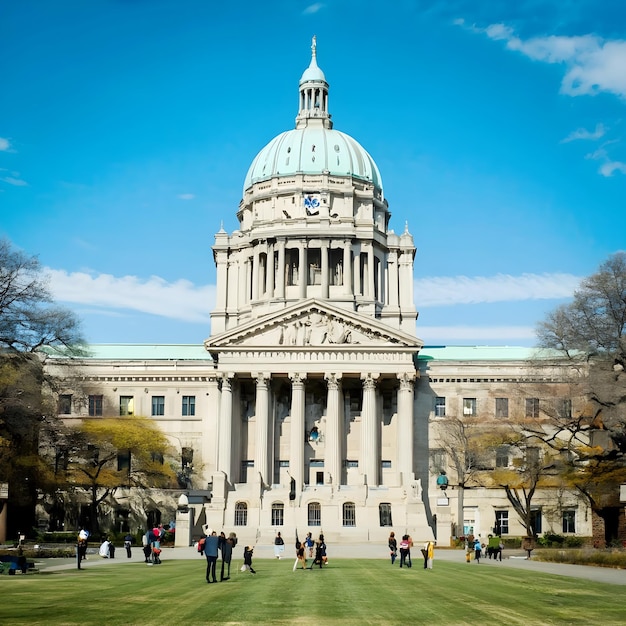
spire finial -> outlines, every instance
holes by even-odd
[[[312,52],[312,56],[315,60],[316,56],[316,36],[315,34],[312,38],[312,43],[311,48]]]

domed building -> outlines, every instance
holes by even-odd
[[[311,62],[299,82],[299,105],[295,129],[279,134],[258,153],[248,170],[238,214],[240,228],[230,235],[219,231],[213,248],[217,271],[217,304],[211,316],[212,333],[205,345],[213,360],[220,389],[216,473],[212,476],[213,497],[208,509],[234,518],[244,510],[264,528],[271,530],[280,509],[288,525],[303,528],[317,520],[326,532],[366,539],[374,527],[380,531],[380,515],[391,515],[398,503],[402,503],[394,517],[414,534],[431,536],[414,472],[413,386],[416,375],[415,358],[423,343],[415,336],[416,309],[413,300],[413,239],[406,229],[400,236],[389,228],[390,216],[380,174],[374,160],[356,140],[334,128],[329,110],[329,85],[317,63],[314,39]]]
[[[129,414],[151,417],[169,438],[178,460],[180,489],[142,491],[140,496],[122,488],[104,504],[111,527],[124,529],[176,520],[176,544],[184,547],[202,535],[202,525],[236,532],[242,542],[272,543],[277,529],[322,532],[329,543],[375,541],[383,546],[391,529],[420,541],[435,539],[445,546],[451,537],[526,534],[517,510],[498,482],[476,479],[476,471],[509,470],[518,474],[537,452],[501,446],[479,457],[468,445],[466,426],[480,424],[489,432],[510,420],[544,420],[554,406],[578,412],[585,400],[570,396],[571,388],[554,360],[529,362],[532,351],[526,348],[425,346],[416,334],[417,313],[413,289],[414,241],[406,226],[394,233],[380,172],[373,158],[356,140],[332,127],[328,81],[318,65],[315,38],[310,63],[300,79],[295,127],[274,137],[254,158],[245,177],[236,231],[216,233],[213,252],[217,270],[217,301],[211,316],[211,334],[202,345],[95,345],[81,363],[81,384],[60,391],[60,416],[68,423]],[[593,516],[588,506],[572,489],[535,484],[532,514],[534,530],[591,536]],[[64,514],[63,503],[53,503],[70,528],[82,522],[82,513],[69,513],[70,497]],[[46,368],[56,374],[64,359],[49,358]]]

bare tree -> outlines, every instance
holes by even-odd
[[[556,409],[550,412],[552,431],[541,440],[556,450],[564,453],[569,461],[567,478],[587,499],[595,512],[605,519],[616,512],[618,505],[618,485],[626,481],[626,347],[626,253],[620,252],[611,256],[599,267],[598,271],[584,280],[570,303],[560,306],[548,315],[538,328],[539,345],[560,355],[570,367],[570,380],[577,396],[585,398],[578,408],[569,412]]]

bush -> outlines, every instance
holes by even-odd
[[[564,545],[566,538],[565,536],[549,532],[545,532],[543,536],[538,538],[537,542],[538,546],[543,547],[560,547]]]
[[[578,548],[582,547],[584,543],[584,539],[581,537],[571,536],[566,537],[564,542],[564,546],[568,548]]]
[[[602,550],[598,549],[568,550],[563,549],[561,550],[536,550],[533,554],[533,558],[540,561],[563,563],[583,565],[590,565],[617,568],[626,568],[626,552],[623,550]]]

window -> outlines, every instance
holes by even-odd
[[[182,396],[182,416],[195,416],[195,396]]]
[[[193,448],[189,447],[183,447],[181,453],[181,465],[183,469],[192,467],[193,462]]]
[[[88,412],[89,416],[103,416],[103,395],[89,395],[88,400]]]
[[[562,519],[563,523],[562,527],[563,533],[576,533],[575,524],[575,510],[565,510],[562,514]]]
[[[308,526],[321,526],[321,508],[319,502],[312,502],[308,504]]]
[[[441,471],[446,469],[446,452],[442,449],[433,449],[431,452],[431,462],[430,467],[431,473],[435,474],[439,474]]]
[[[362,392],[359,390],[351,390],[349,395],[350,399],[350,408],[351,412],[358,412],[362,411]]]
[[[537,447],[527,447],[525,450],[525,463],[527,468],[538,467],[540,460],[540,449]]]
[[[571,399],[562,399],[560,402],[559,413],[559,417],[566,419],[572,418],[572,403]]]
[[[271,514],[272,526],[284,526],[284,503],[273,503],[272,505]]]
[[[526,398],[526,417],[535,418],[539,417],[539,398]]]
[[[119,416],[133,415],[134,409],[134,401],[133,396],[120,396],[120,401],[119,405],[120,409]]]
[[[495,414],[496,418],[509,418],[509,413],[508,398],[495,398]]]
[[[466,416],[474,417],[477,415],[476,408],[476,398],[463,398],[463,415]]]
[[[381,527],[392,527],[392,512],[390,503],[379,503],[379,519]]]
[[[495,513],[496,520],[495,533],[499,535],[505,535],[509,533],[509,523],[508,510],[496,510]]]
[[[165,406],[165,396],[152,396],[152,411],[151,416],[163,416],[165,411],[164,412]]]
[[[72,402],[72,394],[63,394],[59,396],[58,406],[58,410],[59,414],[71,414]]]
[[[352,527],[356,526],[355,504],[351,502],[345,502],[343,505],[343,527]]]
[[[509,467],[509,450],[508,446],[499,446],[496,450],[496,467]]]
[[[130,450],[123,452],[118,452],[117,457],[117,471],[126,471],[130,475],[131,463],[131,454]]]
[[[358,460],[345,460],[345,462],[344,463],[346,468],[358,468]]]
[[[164,457],[162,453],[160,452],[153,452],[155,451],[151,452],[151,461],[158,464],[163,465],[164,463]]]
[[[247,504],[244,502],[237,502],[235,505],[235,513],[234,526],[247,526]]]
[[[446,397],[435,397],[435,417],[445,417],[446,413]]]
[[[391,469],[392,467],[392,461],[390,460],[382,460],[381,463],[381,468],[384,469]]]
[[[542,530],[542,511],[539,507],[539,509],[535,509],[531,510],[531,523],[534,534],[541,534]]]

